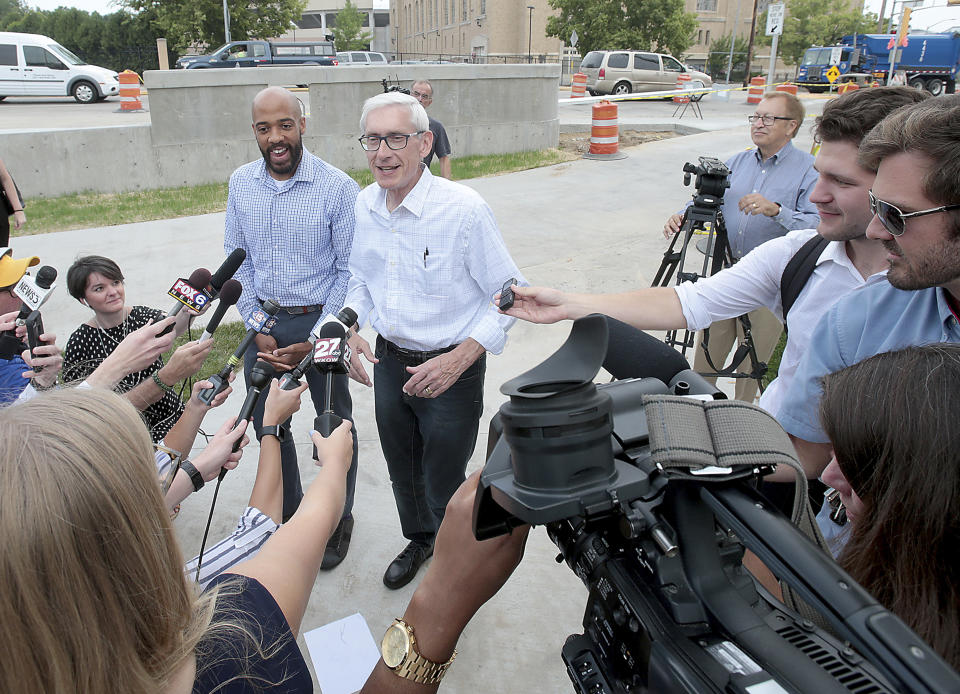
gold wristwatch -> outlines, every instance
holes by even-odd
[[[398,617],[386,631],[381,643],[381,652],[384,663],[398,676],[422,684],[438,684],[457,655],[456,649],[446,663],[437,663],[424,658],[418,651],[413,627]]]

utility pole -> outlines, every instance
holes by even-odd
[[[225,43],[231,43],[230,26],[230,16],[228,7],[227,0],[223,0],[223,13],[224,17],[225,37]]]
[[[757,4],[758,0],[754,0],[752,12],[752,16],[748,44],[746,59],[746,66],[743,84],[744,87],[748,86],[750,79],[750,72],[754,43],[754,35],[756,27],[757,11]]]
[[[528,40],[528,64],[532,63],[532,55],[531,51],[532,41],[532,14],[534,9],[535,9],[534,5],[528,5],[527,8],[529,11],[529,17]]]
[[[728,58],[728,62],[726,74],[726,82],[729,84],[732,67],[732,63],[735,43],[739,29],[742,0],[738,0],[737,5],[736,17],[733,29],[731,35],[731,44]]]

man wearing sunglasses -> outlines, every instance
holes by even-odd
[[[451,179],[451,168],[450,155],[452,150],[444,127],[440,121],[428,116],[429,124],[429,129],[433,135],[433,142],[430,150],[424,159],[424,162],[428,168],[436,155],[440,168],[440,176]],[[433,88],[430,82],[426,80],[420,80],[413,83],[410,94],[426,109],[433,103]]]
[[[725,162],[732,172],[722,208],[729,241],[734,258],[739,259],[761,244],[794,230],[815,228],[819,220],[815,204],[809,198],[817,179],[813,156],[797,149],[791,143],[804,121],[804,107],[796,97],[784,92],[771,92],[759,103],[754,114],[749,117],[751,139],[756,147],[737,154]],[[781,330],[780,322],[769,310],[762,308],[748,313],[754,343],[759,361],[768,361],[777,343]],[[718,368],[722,368],[733,345],[742,335],[739,321],[733,318],[711,324],[709,332],[710,361]],[[738,378],[736,382],[736,399],[752,402],[757,392],[755,379]],[[714,372],[699,341],[695,353],[694,369],[703,372]],[[667,239],[680,230],[683,212],[670,216],[663,230]]]
[[[809,477],[817,476],[830,460],[830,448],[818,418],[821,378],[873,355],[913,345],[960,341],[960,137],[960,95],[947,95],[927,100],[891,114],[866,137],[860,148],[860,165],[877,170],[870,197],[873,216],[866,235],[883,245],[888,281],[871,285],[838,301],[820,321],[783,404],[779,420],[793,439]],[[909,412],[910,403],[903,403],[904,412]],[[863,403],[868,417],[871,404]]]
[[[388,467],[406,546],[387,568],[382,582],[393,590],[408,583],[433,551],[433,542],[448,501],[465,478],[464,471],[475,447],[482,410],[486,352],[501,353],[512,318],[499,314],[491,299],[507,281],[519,282],[523,279],[507,250],[490,209],[474,190],[431,174],[423,161],[433,142],[426,113],[419,101],[397,91],[368,98],[362,109],[360,142],[376,182],[360,192],[356,204],[356,229],[349,265],[351,277],[345,302],[358,313],[358,328],[367,319],[378,334],[375,356],[366,340],[354,334],[350,376],[367,386],[371,383],[358,357],[361,352],[375,367],[375,411],[383,453]]]

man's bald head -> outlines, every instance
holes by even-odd
[[[299,120],[302,116],[301,104],[298,98],[290,91],[281,87],[273,87],[264,88],[255,96],[252,106],[252,119],[255,124],[257,121],[258,110],[265,109],[272,109],[281,108],[290,113],[292,118]]]

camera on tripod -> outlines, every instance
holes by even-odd
[[[597,385],[592,382],[607,352],[608,329],[605,317],[594,315],[576,321],[566,343],[546,361],[501,386],[510,399],[491,421],[488,454],[474,505],[474,533],[478,540],[496,536],[522,524],[544,525],[563,559],[589,589],[582,634],[569,636],[561,652],[575,690],[581,694],[805,692],[946,692],[960,685],[960,679],[931,649],[869,595],[755,491],[752,483],[779,463],[795,462],[788,437],[768,413],[740,402],[713,399],[718,392],[693,371],[680,371],[667,383],[648,377]],[[751,550],[826,620],[840,639],[780,603],[756,584],[741,563],[745,547]]]
[[[694,165],[688,162],[683,166],[684,176],[684,186],[690,186],[691,176],[696,175],[695,187],[699,195],[713,196],[722,200],[725,190],[730,187],[729,177],[732,173],[725,163],[716,158],[700,156],[698,165]]]

